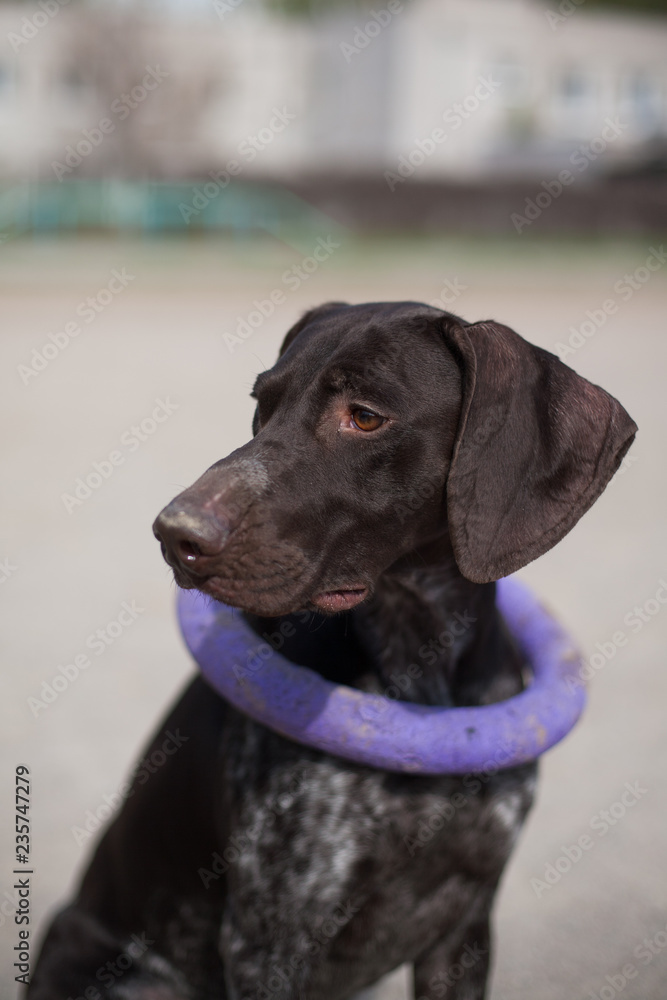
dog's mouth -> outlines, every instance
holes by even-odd
[[[274,616],[293,613],[308,606],[322,614],[329,615],[351,610],[366,599],[370,592],[369,586],[359,581],[336,588],[318,591],[311,597],[306,597],[300,587],[301,597],[294,593],[288,607],[279,607],[287,596],[282,588],[281,600],[276,593],[270,593],[271,589],[262,587],[260,591],[243,592],[246,588],[231,585],[231,580],[217,574],[211,565],[208,573],[202,564],[196,569],[188,564],[190,560],[185,556],[186,564],[172,557],[164,542],[160,539],[163,556],[173,572],[176,584],[183,589],[196,589],[214,599],[252,613]],[[299,607],[293,606],[295,597]],[[192,560],[201,553],[196,551]]]
[[[247,605],[256,603],[252,598],[238,601],[238,596],[231,593],[220,578],[214,575],[208,576],[194,576],[174,567],[174,575],[177,585],[184,589],[197,589],[215,599],[231,605],[240,607],[244,610],[273,615],[293,613],[296,609],[291,607],[282,611],[254,608]],[[352,586],[322,591],[315,594],[307,603],[321,613],[328,615],[350,610],[365,600],[369,595],[369,587],[358,584]]]
[[[311,600],[311,603],[320,611],[327,614],[350,610],[365,600],[369,592],[368,587],[360,586],[318,592]]]

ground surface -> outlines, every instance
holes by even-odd
[[[567,362],[620,398],[642,429],[628,466],[568,538],[522,574],[567,623],[588,659],[602,645],[586,717],[570,738],[544,759],[538,801],[506,873],[495,916],[496,952],[491,1000],[607,1000],[621,992],[625,1000],[663,1000],[667,968],[667,868],[664,843],[667,674],[664,661],[667,609],[654,598],[667,578],[665,535],[665,457],[667,265],[629,295],[623,277],[645,263],[649,244],[564,244],[421,242],[352,244],[343,233],[330,257],[295,290],[281,276],[305,256],[316,238],[232,243],[99,241],[9,241],[0,250],[4,509],[0,529],[4,657],[0,736],[3,745],[0,814],[10,818],[15,764],[31,767],[34,864],[32,928],[72,890],[92,842],[77,843],[75,832],[117,791],[154,724],[192,672],[173,618],[173,586],[149,527],[163,504],[210,464],[248,439],[252,409],[247,393],[256,373],[273,363],[282,334],[303,309],[325,300],[438,299],[469,319],[495,317],[550,350],[584,322],[590,309],[604,323]],[[31,711],[30,701],[86,648],[86,637],[116,618],[124,601],[144,610],[51,704]],[[13,833],[5,821],[0,846],[0,997],[15,997],[12,948],[16,941],[11,902]],[[222,337],[276,288],[286,298],[256,331],[231,353]],[[17,370],[72,320],[83,329],[35,376]],[[123,460],[81,504],[68,508],[62,498],[115,450]],[[586,832],[594,845],[546,891],[530,886]],[[90,323],[76,309],[124,268],[132,278]],[[178,405],[142,442],[126,431],[151,415],[159,398]],[[640,795],[631,807],[616,806],[627,784],[639,783]],[[630,625],[625,617],[648,602],[645,621]],[[600,811],[609,809],[619,817],[601,834]],[[381,996],[403,997],[400,975]],[[614,315],[599,312],[607,299],[617,306]],[[623,630],[625,645],[611,640]]]

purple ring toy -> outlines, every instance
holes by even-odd
[[[497,582],[497,604],[510,630],[531,665],[534,680],[523,692],[505,701],[482,707],[439,708],[404,702],[331,683],[312,670],[291,663],[258,637],[244,620],[239,611],[209,599],[194,590],[179,591],[178,615],[185,642],[209,684],[240,711],[289,739],[360,764],[389,771],[418,774],[457,774],[505,769],[534,760],[568,734],[580,716],[585,702],[585,690],[579,674],[580,657],[568,636],[525,585],[510,577]]]

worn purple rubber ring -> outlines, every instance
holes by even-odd
[[[533,681],[521,694],[490,706],[443,708],[417,705],[331,683],[312,670],[292,664],[254,633],[239,611],[213,601],[193,590],[178,592],[178,616],[186,644],[209,684],[240,711],[291,740],[361,764],[389,771],[419,774],[457,774],[504,769],[534,760],[559,741],[573,728],[585,705],[585,690],[579,674],[581,659],[568,636],[527,587],[511,577],[498,582],[496,603],[532,669]]]

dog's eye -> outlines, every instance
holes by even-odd
[[[377,414],[370,410],[363,408],[357,408],[351,411],[351,420],[353,425],[358,429],[366,432],[375,430],[385,423],[385,418]]]

